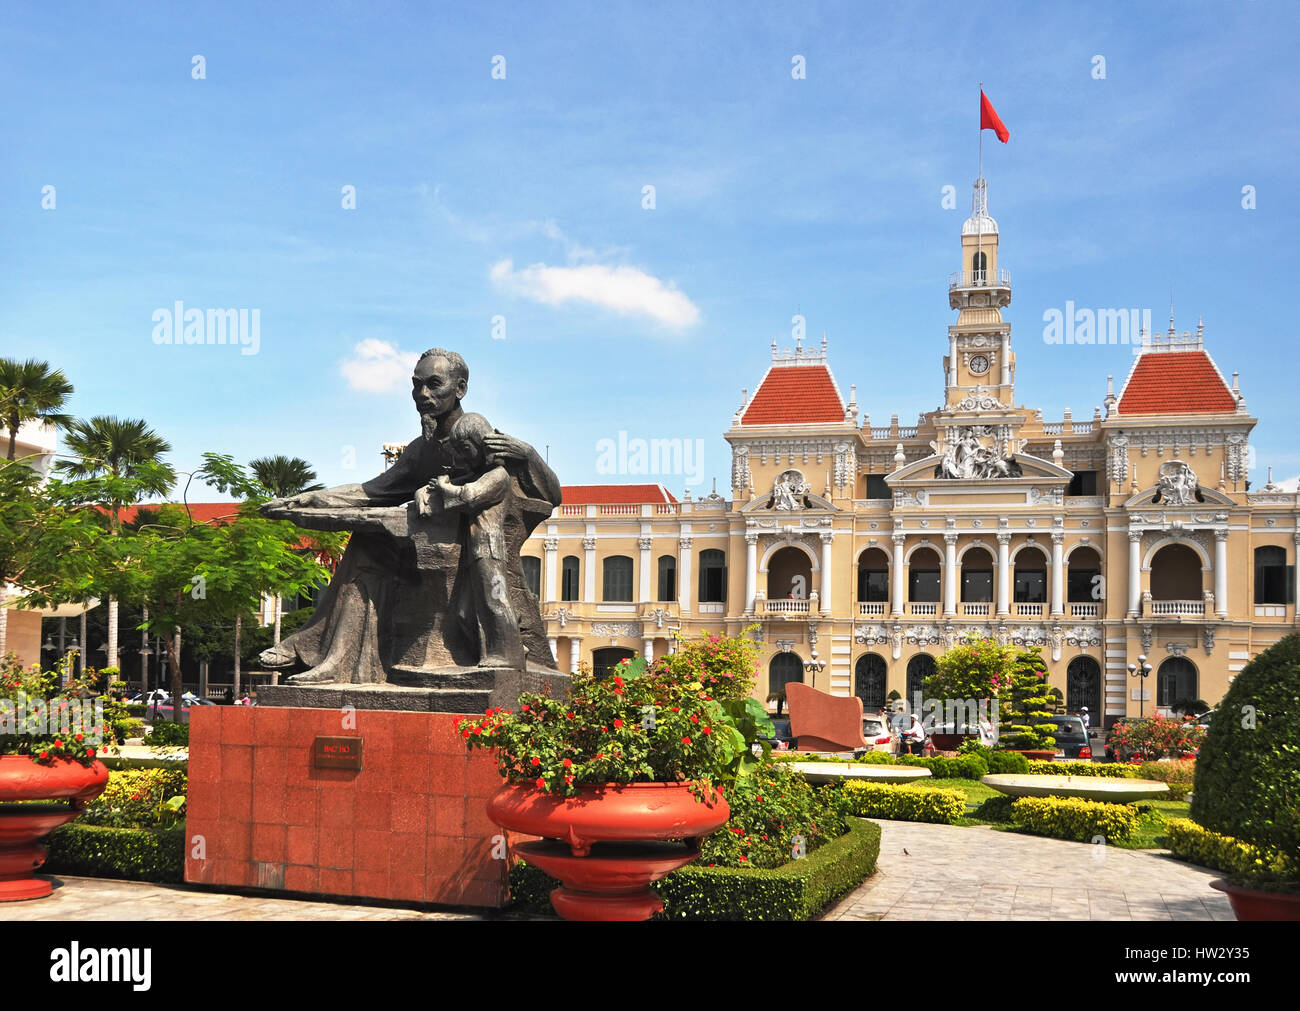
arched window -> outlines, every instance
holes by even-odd
[[[1256,604],[1266,604],[1283,605],[1294,602],[1295,581],[1294,576],[1294,566],[1287,566],[1285,548],[1278,546],[1261,546],[1254,550],[1254,596]]]
[[[1096,659],[1086,656],[1079,656],[1071,660],[1067,667],[1066,709],[1068,713],[1076,713],[1084,706],[1088,707],[1091,725],[1100,725],[1102,698],[1102,683],[1100,666]]]
[[[864,713],[875,713],[886,705],[886,662],[879,654],[867,653],[859,657],[855,667],[855,694],[862,700]]]
[[[906,689],[906,703],[911,711],[916,711],[916,699],[918,695],[923,695],[923,685],[924,679],[933,675],[937,669],[934,658],[928,654],[921,653],[914,656],[910,659],[907,666]]]
[[[767,596],[769,600],[807,600],[813,586],[811,564],[809,556],[796,547],[783,547],[776,551],[768,561],[767,588]]]
[[[1196,700],[1198,696],[1198,678],[1196,668],[1192,662],[1185,657],[1174,656],[1167,659],[1161,664],[1156,674],[1157,680],[1157,706],[1167,708],[1182,700]]]
[[[991,603],[993,599],[993,558],[989,552],[981,548],[972,548],[961,557],[961,602],[966,603]]]
[[[889,559],[881,549],[872,548],[863,552],[859,560],[858,575],[858,602],[882,603],[889,601]]]
[[[660,602],[677,600],[676,568],[677,562],[676,557],[672,555],[664,555],[659,557],[657,562],[658,572],[658,594],[657,598]]]
[[[541,576],[541,559],[531,556],[521,556],[521,560],[525,586],[534,598],[540,598]]]
[[[633,560],[627,556],[610,556],[603,561],[603,600],[609,602],[631,602],[633,598]]]
[[[773,656],[769,664],[769,679],[768,690],[769,694],[783,691],[787,682],[803,682],[804,674],[802,659],[798,654],[791,652],[779,652]]]
[[[1043,553],[1035,549],[1025,549],[1018,553],[1014,568],[1014,578],[1013,601],[1019,603],[1044,603],[1047,599],[1047,582],[1046,559]]]
[[[1159,601],[1186,600],[1199,601],[1203,597],[1201,557],[1191,548],[1180,544],[1172,544],[1161,548],[1152,558],[1150,580],[1152,599]]]
[[[580,561],[577,556],[565,556],[562,561],[561,586],[561,601],[576,601],[580,599],[579,573]]]
[[[983,283],[987,277],[987,253],[978,250],[972,257],[973,281],[977,284]]]
[[[909,565],[909,601],[914,602],[938,602],[940,598],[940,560],[937,552],[929,548],[921,548],[912,555]]]
[[[1102,589],[1100,557],[1096,551],[1091,548],[1080,548],[1071,553],[1068,563],[1067,592],[1067,601],[1071,603],[1082,603],[1099,602],[1102,598]]]
[[[635,655],[634,651],[624,648],[609,647],[593,650],[592,669],[596,679],[603,679],[609,675],[614,667],[618,665],[623,659],[632,659]]]
[[[726,574],[725,553],[717,549],[707,549],[700,552],[699,592],[698,600],[702,603],[715,603],[726,602]]]

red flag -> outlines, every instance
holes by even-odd
[[[980,130],[991,129],[995,131],[996,135],[1001,142],[1006,143],[1009,138],[1009,132],[997,114],[988,98],[981,88],[980,101]]]

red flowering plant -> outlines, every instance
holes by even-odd
[[[530,784],[543,791],[570,796],[583,784],[651,782],[691,782],[700,798],[709,796],[714,786],[727,784],[757,768],[758,760],[751,750],[760,733],[771,733],[770,723],[760,704],[748,696],[753,684],[752,647],[719,637],[710,637],[649,664],[641,657],[622,661],[601,679],[584,667],[572,679],[568,702],[532,692],[521,696],[515,709],[492,708],[481,717],[465,719],[457,726],[469,747],[494,748],[501,774],[508,782]]]
[[[125,717],[125,708],[116,700],[94,697],[93,687],[97,674],[90,670],[80,678],[70,677],[71,659],[66,657],[50,671],[42,671],[37,665],[24,669],[13,654],[7,654],[0,662],[0,755],[24,755],[39,764],[48,765],[63,760],[89,766],[108,750],[117,751],[114,741],[105,746],[105,728],[113,719]]]
[[[1165,758],[1180,759],[1195,756],[1205,739],[1206,729],[1189,718],[1170,718],[1158,714],[1151,718],[1117,722],[1110,731],[1107,745],[1120,760],[1137,763]]]

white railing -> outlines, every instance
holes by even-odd
[[[1095,618],[1099,616],[1100,610],[1100,603],[1094,602],[1089,603],[1073,603],[1069,604],[1071,618]]]
[[[974,271],[957,271],[950,274],[949,283],[950,290],[958,288],[995,286],[1000,287],[1009,287],[1011,282],[1009,269],[999,268],[995,271],[986,270]]]
[[[599,515],[639,515],[640,511],[639,505],[635,504],[600,504],[599,509]]]
[[[676,509],[676,505],[673,503],[656,503],[654,506],[654,513],[658,515],[669,514],[674,513]]]
[[[1045,435],[1059,435],[1064,434],[1064,423],[1044,423],[1043,430]]]
[[[761,613],[770,614],[810,614],[810,600],[781,600],[761,600]]]
[[[568,516],[578,516],[585,515],[585,505],[562,505],[560,511],[561,515]]]
[[[963,616],[970,617],[985,617],[991,615],[991,603],[987,602],[965,602],[960,605]]]
[[[1184,616],[1203,617],[1206,612],[1206,602],[1202,600],[1154,600],[1150,602],[1151,616]]]
[[[858,607],[858,612],[860,616],[885,616],[888,604],[885,602],[859,602]]]
[[[899,427],[899,439],[905,439],[913,438],[917,437],[918,431],[918,426],[912,426],[908,427]]]
[[[1086,422],[1075,422],[1073,425],[1073,432],[1077,434],[1091,434],[1094,430],[1094,422],[1090,421]]]
[[[1023,617],[1042,617],[1045,611],[1045,604],[1041,603],[1015,603],[1016,615]]]
[[[908,614],[915,616],[935,616],[938,612],[939,604],[931,602],[908,602],[907,607]]]
[[[873,439],[887,439],[891,437],[892,428],[887,427],[872,427],[870,430],[870,437]]]

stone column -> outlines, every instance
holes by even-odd
[[[1058,531],[1052,533],[1051,611],[1051,615],[1055,617],[1063,616],[1065,575],[1063,550],[1064,532]]]
[[[647,664],[651,663],[654,658],[654,640],[651,636],[643,639],[643,649],[642,654]]]
[[[1004,334],[1001,338],[1000,353],[1001,381],[1001,385],[1006,386],[1010,385],[1011,381],[1010,351],[1009,346],[1010,341],[1009,334]]]
[[[558,544],[558,537],[548,536],[544,541],[543,603],[550,603],[558,600],[557,587],[557,568],[556,559]]]
[[[997,616],[1009,616],[1011,566],[1009,555],[1010,533],[997,533],[998,549],[997,572]]]
[[[592,536],[583,538],[584,558],[584,585],[583,602],[588,603],[595,603],[596,581],[596,538]]]
[[[745,614],[753,614],[755,610],[755,600],[757,585],[757,546],[759,534],[755,533],[747,533],[745,537],[746,545],[746,579]]]
[[[640,576],[639,601],[644,603],[652,600],[651,591],[652,560],[651,556],[652,540],[650,536],[644,535],[638,539],[638,546],[640,550],[640,563],[641,571]]]
[[[952,616],[956,615],[958,582],[957,577],[957,554],[956,547],[958,535],[954,533],[945,533],[944,594],[944,616]]]
[[[581,637],[571,636],[569,640],[570,650],[570,673],[575,674],[578,672],[581,649]]]
[[[955,335],[950,335],[950,351],[949,360],[948,387],[956,387],[958,379],[958,361],[957,340]]]
[[[1128,535],[1129,539],[1129,553],[1128,568],[1129,584],[1128,617],[1135,618],[1139,615],[1142,597],[1141,588],[1141,541],[1142,535],[1140,531],[1130,531]]]
[[[689,613],[691,604],[692,562],[691,552],[693,540],[690,536],[679,537],[679,603],[680,609],[683,614]]]
[[[1228,588],[1227,529],[1216,529],[1215,533],[1214,586],[1215,609],[1217,617],[1225,620],[1228,616]]]
[[[830,616],[832,612],[833,578],[832,573],[832,552],[833,532],[822,532],[821,537],[822,548],[821,557],[820,590],[820,606],[822,615]]]
[[[893,547],[891,609],[892,615],[901,616],[903,611],[905,591],[904,578],[904,552],[905,534],[893,534]]]
[[[553,660],[558,663],[558,637],[554,636],[548,636],[548,643]]]

